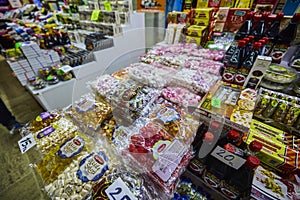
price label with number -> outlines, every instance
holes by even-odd
[[[214,107],[219,108],[221,108],[221,100],[217,98],[215,98],[213,97],[211,101],[211,105]]]
[[[213,156],[219,160],[235,169],[239,169],[246,161],[246,160],[242,158],[237,155],[231,153],[227,151],[223,148],[219,146],[217,146],[211,154]]]
[[[111,3],[109,1],[105,1],[104,4],[104,10],[107,11],[112,11]]]
[[[113,184],[108,187],[105,191],[107,195],[110,200],[137,200],[137,199],[129,189],[122,179],[119,177]]]
[[[100,13],[102,11],[98,10],[93,10],[91,17],[91,21],[97,21]]]
[[[21,152],[24,153],[37,144],[36,143],[36,142],[32,133],[30,133],[30,134],[24,137],[18,141],[18,144]]]

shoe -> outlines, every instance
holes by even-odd
[[[10,130],[10,134],[14,134],[19,132],[19,129],[23,127],[24,125],[20,123],[16,122],[12,128]]]

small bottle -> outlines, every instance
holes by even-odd
[[[238,69],[242,62],[245,57],[245,48],[246,42],[244,40],[240,40],[238,43],[238,47],[237,48],[230,59],[228,64],[230,67],[234,67],[234,68]]]
[[[276,92],[274,95],[273,93],[271,100],[269,104],[262,114],[264,118],[265,117],[266,118],[270,118],[274,113],[278,105],[278,101],[279,103],[278,98]],[[282,96],[278,97],[281,98],[281,97]]]
[[[218,145],[222,146],[228,143],[230,143],[234,144],[239,145],[242,138],[243,134],[240,133],[240,132],[233,129],[232,129],[228,131],[227,135],[218,141]]]
[[[254,63],[257,57],[260,53],[260,52],[262,45],[260,42],[255,42],[252,50],[243,62],[241,66],[238,70],[238,71],[235,75],[234,82],[239,85],[243,85],[246,79],[246,78],[251,70]]]
[[[248,12],[246,15],[246,19],[238,31],[235,36],[235,40],[240,40],[244,38],[249,36],[251,32],[252,26],[252,21],[254,14],[254,12]]]
[[[269,38],[272,42],[276,42],[275,41],[279,33],[280,29],[280,25],[282,18],[283,20],[284,14],[283,12],[279,12],[277,15],[275,20],[266,31],[265,34],[265,36]]]
[[[248,49],[252,49],[254,44],[254,37],[255,36],[252,35],[248,36],[249,40],[249,42],[248,47],[249,45]]]
[[[253,27],[251,34],[252,35],[254,36],[256,41],[262,38],[264,34],[265,28],[266,18],[268,14],[268,13],[264,12],[261,16],[257,15],[259,16],[254,16],[254,19],[255,17],[257,21],[258,19],[258,22],[255,27]]]
[[[249,48],[250,44],[250,39],[247,37],[243,39],[245,42],[245,54],[244,58],[246,58],[250,52],[251,49]]]
[[[230,169],[228,177],[221,190],[226,196],[228,190],[234,192],[232,193],[236,194],[236,198],[233,199],[235,199],[246,193],[247,195],[245,196],[249,196],[248,192],[250,192],[254,174],[255,169],[260,165],[260,161],[257,157],[253,156],[248,156],[244,165],[237,170],[232,168]],[[232,191],[233,187],[235,189]]]
[[[296,38],[297,32],[297,27],[300,20],[300,13],[296,13],[287,25],[279,32],[276,42],[277,44],[281,44],[290,45],[295,38]]]
[[[260,42],[262,45],[260,53],[260,55],[264,55],[265,54],[265,50],[267,41],[265,39],[261,39],[257,42]]]
[[[263,147],[263,144],[255,140],[253,141],[248,145],[246,150],[244,151],[244,155],[248,157],[249,156],[255,156],[260,152]]]

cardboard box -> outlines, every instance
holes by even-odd
[[[249,9],[245,9],[231,8],[228,13],[224,29],[224,31],[233,32],[238,31],[239,29],[242,25],[246,19],[246,14],[251,10]]]
[[[200,37],[203,39],[207,34],[207,26],[201,26],[193,25],[189,27],[188,27],[187,31],[187,35],[189,36]]]

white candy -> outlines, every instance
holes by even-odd
[[[81,200],[83,198],[79,195],[77,194],[73,194],[75,195],[72,195],[70,199],[73,200]]]

